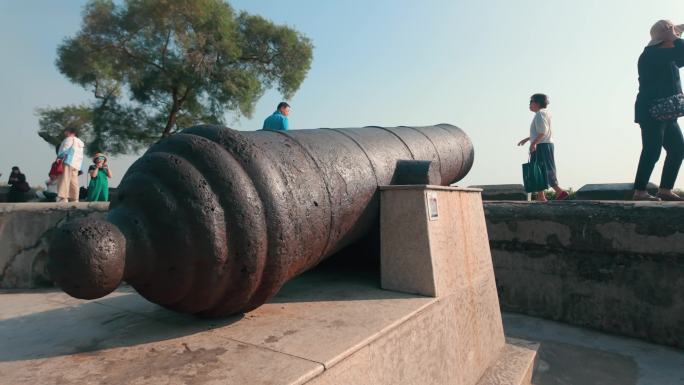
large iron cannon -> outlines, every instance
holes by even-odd
[[[401,183],[397,165],[401,160],[420,160],[432,162],[415,162],[414,167],[430,173],[431,183],[446,185],[463,178],[472,166],[474,154],[471,142],[463,131],[453,125],[441,124],[427,127],[361,128],[239,132],[224,127],[200,126],[187,129],[154,145],[130,167],[120,182],[117,201],[111,203],[107,219],[83,219],[67,223],[56,231],[50,246],[49,271],[56,283],[67,293],[77,298],[94,299],[111,293],[124,279],[148,300],[176,311],[211,316],[221,316],[252,310],[267,301],[285,282],[368,233],[379,217],[378,186]]]

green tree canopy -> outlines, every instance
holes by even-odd
[[[73,37],[67,38],[58,48],[57,68],[70,80],[93,92],[96,100],[90,105],[38,110],[41,137],[54,144],[65,124],[77,125],[90,139],[89,150],[116,153],[130,152],[190,125],[201,123],[222,123],[224,114],[231,110],[251,118],[256,103],[266,89],[276,87],[286,99],[290,98],[302,83],[310,67],[313,48],[310,40],[290,27],[277,25],[259,16],[236,12],[223,0],[127,0],[121,3],[108,0],[91,0],[84,8],[82,29]]]

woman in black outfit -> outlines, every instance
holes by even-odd
[[[8,183],[10,187],[8,195],[8,202],[26,202],[25,193],[29,191],[30,187],[27,182],[24,174],[20,170],[17,166],[12,167],[12,168]]]
[[[635,122],[641,126],[642,149],[634,185],[634,200],[656,200],[679,201],[684,200],[672,192],[684,155],[684,139],[680,128],[676,120],[660,121],[653,119],[649,111],[655,100],[682,93],[679,68],[684,66],[684,40],[680,39],[684,25],[676,26],[670,21],[660,20],[651,29],[651,40],[638,59],[639,89],[635,105]],[[649,195],[645,189],[654,167],[660,156],[662,147],[667,152],[659,190],[656,197]]]

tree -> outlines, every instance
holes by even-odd
[[[85,110],[91,110],[90,121],[82,126],[92,134],[92,149],[114,153],[129,152],[190,125],[200,123],[223,123],[225,113],[230,110],[251,118],[256,102],[268,88],[276,87],[286,99],[290,98],[302,83],[310,67],[313,47],[309,39],[289,27],[276,25],[261,17],[243,12],[236,14],[230,5],[221,0],[126,0],[121,4],[108,0],[91,0],[84,8],[82,29],[73,37],[67,38],[58,48],[57,68],[70,80],[93,92],[96,100],[90,106],[71,106],[53,110],[47,109],[39,110],[42,137],[51,143],[56,125],[68,123],[51,117],[79,122],[79,117],[86,117]]]

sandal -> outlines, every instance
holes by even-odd
[[[661,201],[661,198],[654,196],[653,196],[649,194],[644,194],[646,195],[634,195],[632,198],[633,201]]]
[[[663,201],[684,201],[684,198],[681,197],[673,193],[659,193],[655,196]]]
[[[555,200],[559,200],[557,201],[563,200],[567,200],[569,197],[569,193],[566,191],[562,191],[561,193],[556,196]]]

